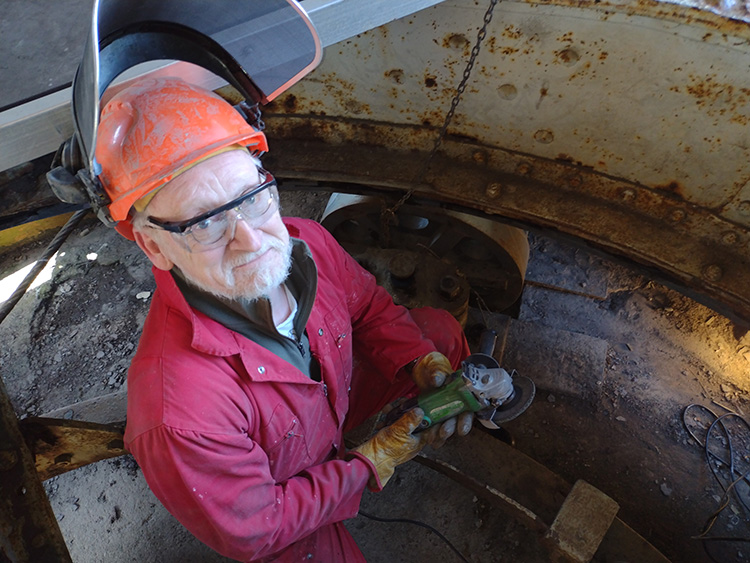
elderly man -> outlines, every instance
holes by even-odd
[[[387,293],[315,221],[280,218],[277,184],[255,155],[267,149],[264,135],[246,123],[236,110],[216,95],[176,79],[143,79],[118,93],[102,111],[96,150],[102,184],[112,201],[108,207],[122,234],[134,239],[153,264],[157,288],[128,377],[128,421],[125,440],[156,496],[194,535],[220,553],[239,560],[349,562],[365,560],[341,522],[356,515],[365,486],[380,491],[399,464],[411,458],[430,440],[441,441],[456,429],[463,435],[471,428],[471,416],[445,423],[438,432],[412,434],[423,414],[414,409],[354,450],[346,451],[342,435],[398,397],[439,385],[469,352],[459,325],[446,312],[431,310],[408,311],[394,305]]]

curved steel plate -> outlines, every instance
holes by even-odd
[[[418,176],[448,109],[482,19],[486,3],[464,0],[444,3],[373,30],[329,48],[323,65],[274,104],[267,120],[273,163],[280,175],[318,180],[350,182],[403,190],[414,188],[423,196],[504,217],[522,225],[550,228],[651,267],[665,278],[695,291],[714,307],[736,318],[750,319],[750,284],[748,262],[750,207],[750,76],[744,71],[750,50],[748,24],[678,5],[650,2],[503,2],[498,5],[467,88],[442,147],[423,181]]]

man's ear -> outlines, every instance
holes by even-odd
[[[157,241],[148,235],[137,230],[133,230],[134,237],[137,244],[155,266],[160,269],[166,271],[170,270],[175,265],[162,251]]]

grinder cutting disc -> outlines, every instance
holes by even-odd
[[[531,379],[524,376],[517,375],[512,379],[514,392],[512,397],[497,408],[491,419],[493,423],[497,425],[514,419],[525,411],[531,404],[535,395],[535,385]]]

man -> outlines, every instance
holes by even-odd
[[[421,389],[438,386],[469,352],[459,325],[444,311],[422,310],[410,312],[394,305],[386,292],[314,221],[280,218],[277,183],[253,154],[267,150],[265,138],[218,96],[175,79],[147,79],[136,82],[113,97],[102,111],[96,150],[100,181],[112,200],[109,209],[121,233],[133,238],[152,262],[157,288],[128,377],[128,423],[125,439],[156,496],[195,536],[225,556],[240,560],[349,562],[365,560],[341,522],[356,515],[365,485],[380,491],[399,464],[412,458],[429,440],[442,441],[455,430],[455,420],[431,432],[412,435],[423,414],[416,408],[354,450],[346,451],[342,435],[395,399]],[[470,415],[458,421],[460,435],[471,428]]]

